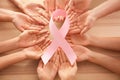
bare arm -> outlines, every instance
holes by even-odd
[[[13,16],[15,13],[15,12],[8,10],[4,9],[0,9],[0,21],[10,21],[11,22],[13,18]]]
[[[93,51],[91,55],[90,53],[90,56],[89,61],[102,66],[110,70],[111,71],[116,73],[120,75],[120,61],[114,58],[100,53],[94,52]]]
[[[69,40],[73,43],[79,45],[77,44],[85,46],[90,46],[88,45],[98,47],[106,49],[116,50],[120,51],[120,37],[100,37],[89,35],[80,36],[79,34],[75,34],[77,35],[72,35],[68,38],[71,38]]]
[[[17,52],[15,53],[1,57],[0,58],[0,70],[11,65],[24,60],[26,59],[25,55],[21,52]]]
[[[23,10],[24,6],[22,0],[9,0],[16,5],[16,6],[22,10]]]
[[[116,73],[120,75],[120,60],[119,60],[115,58],[101,53],[92,51],[87,48],[80,45],[73,45],[73,49],[75,52],[77,56],[77,62],[82,62],[80,61],[88,60],[88,61],[99,65],[105,67],[105,68],[110,70],[111,71]]]
[[[30,2],[31,3],[26,3],[21,0],[11,0],[17,7],[21,9],[24,13],[28,15],[33,19],[39,23],[45,25],[47,25],[49,21],[47,20],[49,20],[49,16],[44,7],[44,6],[41,5],[41,4]]]
[[[40,43],[45,40],[45,39],[48,35],[47,31],[43,30],[45,31],[28,30],[25,30],[24,32],[19,35],[19,36],[12,39],[6,41],[0,42],[0,53],[10,50],[16,49],[19,48],[24,48],[32,46],[37,44]],[[39,36],[42,34],[44,36]]]
[[[72,29],[71,27],[72,34],[73,32],[76,33],[80,33],[82,35],[85,33],[92,27],[96,20],[103,17],[116,11],[120,10],[120,6],[119,3],[120,5],[120,0],[106,0],[106,1],[93,9],[86,12],[81,15],[77,18],[77,23],[80,25],[74,25],[79,27],[75,28]],[[72,22],[75,22],[76,18],[74,18],[70,21]]]
[[[1,42],[0,43],[0,53],[11,50],[19,48],[18,43],[18,38],[15,38]]]
[[[113,12],[120,10],[120,0],[108,0],[106,1],[97,7],[93,9],[91,14],[89,14],[93,16],[97,19],[98,19],[112,13]]]
[[[89,43],[90,41],[89,45],[90,45],[103,48],[107,49],[116,50],[120,51],[120,37],[97,37],[93,36],[91,37]]]

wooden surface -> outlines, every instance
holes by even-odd
[[[0,72],[0,80],[38,80],[37,73],[36,74],[37,61],[26,60],[26,61],[21,62],[13,65],[8,68],[4,69],[1,71]],[[88,62],[83,62],[78,64],[78,72],[76,76],[78,78],[75,80],[120,80],[120,76],[119,76],[104,68],[98,65]],[[94,26],[88,33],[96,36],[101,36],[120,37],[120,12],[117,12],[113,14],[101,19],[102,20],[97,21]],[[0,41],[4,41],[5,40],[10,39],[16,36],[20,33],[14,26],[12,23],[4,22],[0,22]],[[107,50],[96,48],[90,48],[94,50],[110,56],[111,56],[120,60],[120,52],[118,52]],[[9,0],[0,0],[0,8],[11,9],[9,10],[20,11],[14,5],[9,2]],[[105,0],[93,0],[93,2],[91,6],[93,7],[99,4]],[[10,51],[12,52],[8,52],[7,54],[14,52],[16,51]],[[22,0],[25,1],[34,1],[32,0]],[[36,1],[38,1],[37,0],[33,0]],[[1,56],[3,56],[2,54]],[[39,0],[40,1],[42,0]],[[112,62],[111,63],[112,65]]]

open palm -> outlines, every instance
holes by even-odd
[[[43,25],[42,25],[38,23],[28,16],[22,13],[17,13],[16,11],[16,15],[15,13],[12,23],[13,22],[17,29],[23,32],[25,30],[41,30],[42,27],[43,29]]]

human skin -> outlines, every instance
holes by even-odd
[[[27,3],[27,4],[20,0],[11,0],[11,2],[24,12],[24,13],[28,15],[32,18],[37,22],[40,24],[47,26],[46,25],[48,24],[49,20],[49,15],[46,11],[45,8],[47,8],[41,5],[42,4],[32,3],[33,2]]]
[[[43,26],[45,25],[42,25],[38,23],[31,18],[29,16],[19,12],[15,12],[10,10],[4,9],[0,9],[0,18],[1,16],[0,21],[5,22],[12,22],[15,26],[16,28],[22,32],[25,30],[40,30],[45,27]]]
[[[118,37],[99,37],[86,34],[82,36],[78,33],[79,34],[75,34],[68,36],[67,35],[67,40],[72,43],[78,45],[89,46],[100,47],[101,48],[113,50],[120,51],[120,47],[119,49],[120,45],[120,38]]]
[[[36,60],[40,59],[40,58],[42,54],[42,53],[47,46],[50,46],[48,45],[52,42],[48,39],[41,41],[40,43],[30,47],[26,48],[23,49],[23,50],[10,54],[3,56],[0,57],[1,62],[0,63],[0,70],[1,70],[10,66],[16,63],[26,60],[31,59],[32,60]]]
[[[59,55],[57,54],[57,50],[54,55],[49,62],[45,65],[42,61],[43,60],[40,61],[38,66],[37,69],[38,76],[40,80],[54,80],[55,77],[57,73],[59,66]]]
[[[58,51],[60,58],[60,66],[59,67],[58,74],[61,80],[74,80],[77,72],[77,66],[76,61],[72,66],[70,63],[67,58],[65,54],[62,50],[61,47]]]
[[[47,38],[48,34],[47,31],[42,31],[30,30],[26,30],[18,36],[9,40],[4,41],[0,42],[0,53],[7,51],[16,49],[21,48],[29,47],[37,44],[43,41]]]
[[[96,20],[97,20],[105,16],[117,11],[120,10],[120,4],[119,6],[120,2],[119,0],[108,0],[104,2],[103,3],[96,7],[91,10],[89,10],[85,12],[81,15],[78,16],[78,18],[72,18],[71,21],[72,23],[71,24],[75,23],[74,27],[75,26],[77,26],[71,29],[72,31],[73,29],[72,34],[73,32],[76,33],[74,32],[78,33],[78,32],[82,35],[87,32],[91,27],[92,29],[92,27]]]
[[[81,62],[86,60],[93,63],[97,64],[107,69],[120,75],[120,66],[119,68],[120,64],[120,61],[117,59],[107,55],[105,55],[101,53],[92,51],[87,48],[80,45],[73,45],[72,47],[75,52],[77,56],[77,62]]]

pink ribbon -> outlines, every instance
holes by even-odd
[[[50,32],[54,38],[52,42],[47,48],[44,53],[41,57],[43,61],[44,64],[48,64],[47,63],[51,58],[54,54],[58,47],[61,47],[62,49],[65,53],[71,64],[72,66],[76,60],[77,57],[76,56],[73,50],[70,46],[68,42],[65,40],[65,36],[67,35],[69,29],[70,23],[68,17],[66,15],[65,11],[60,9],[59,9],[53,12],[53,16],[51,17],[49,25],[50,31]],[[56,16],[66,16],[66,18],[62,26],[58,31],[58,29],[54,23],[52,19],[52,18]]]

